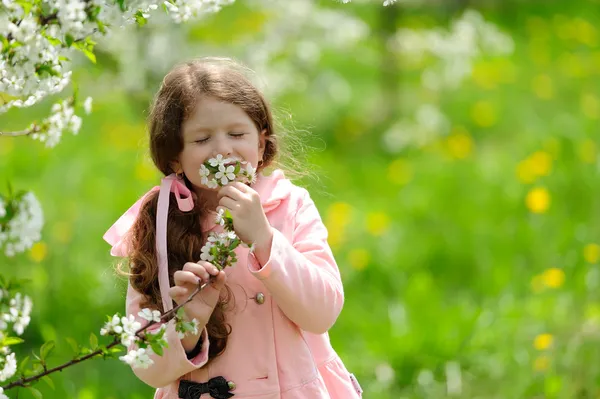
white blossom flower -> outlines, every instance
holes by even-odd
[[[201,177],[206,177],[207,179],[210,174],[210,171],[203,163],[200,168],[199,173]]]
[[[214,256],[210,254],[211,248],[212,250],[213,244],[209,242],[208,242],[201,248],[201,252],[200,259],[204,261],[210,262],[214,260]]]
[[[151,348],[140,348],[130,350],[127,355],[119,357],[119,359],[126,363],[135,368],[147,368],[154,363],[150,357],[153,353]]]
[[[246,167],[246,176],[248,180],[248,183],[252,184],[256,183],[257,176],[256,175],[256,168],[254,168],[249,162]]]
[[[228,184],[230,181],[234,181],[236,177],[234,173],[235,169],[235,167],[231,165],[229,166],[219,165],[219,169],[217,173],[215,174],[215,178],[220,181],[223,186]]]
[[[121,324],[123,328],[123,331],[120,336],[121,342],[125,347],[130,345],[139,339],[136,335],[136,332],[142,327],[140,322],[136,321],[134,315],[130,315],[127,317],[121,317]]]
[[[8,396],[4,395],[3,391],[4,393],[4,391],[2,387],[0,387],[0,399],[9,399]]]
[[[92,111],[92,104],[93,100],[92,97],[87,97],[83,104],[84,110],[87,113],[85,114],[90,114]]]
[[[30,315],[32,308],[32,301],[28,296],[24,296],[20,293],[16,293],[14,298],[10,299],[8,312],[3,314],[2,317],[4,321],[2,327],[6,328],[8,323],[13,323],[13,329],[17,335],[22,335],[25,329],[30,322]]]
[[[15,373],[17,368],[17,364],[15,354],[11,353],[3,359],[0,359],[0,364],[3,363],[3,367],[0,371],[0,382],[8,379],[12,377]]]
[[[217,180],[216,179],[212,179],[208,181],[206,185],[207,185],[208,188],[213,189],[217,188],[218,186]]]
[[[0,248],[4,247],[5,254],[10,257],[29,249],[33,244],[41,239],[41,230],[44,222],[43,213],[41,206],[36,197],[31,192],[27,192],[19,201],[17,210],[15,214],[6,225],[4,230],[0,230]]]
[[[1,218],[5,217],[7,212],[6,211],[6,205],[4,201],[0,198],[0,218]]]
[[[113,316],[111,320],[106,323],[105,323],[104,327],[100,330],[100,334],[104,336],[104,335],[108,335],[112,333],[120,334],[123,332],[123,328],[121,325],[121,321],[120,316],[117,314]]]
[[[225,210],[221,208],[217,212],[217,214],[215,218],[215,223],[219,225],[224,226],[225,222],[224,216],[225,214]]]
[[[152,310],[147,308],[143,308],[138,314],[139,316],[144,319],[148,321],[160,322],[161,318],[161,312],[157,310]]]
[[[218,154],[217,156],[208,160],[208,162],[211,166],[215,167],[219,166],[223,166],[228,159],[223,157],[223,155],[222,154]]]

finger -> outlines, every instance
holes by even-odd
[[[202,265],[209,274],[213,276],[218,274],[219,270],[217,267],[209,262],[205,261],[199,261],[198,264]]]
[[[218,302],[220,295],[220,290],[224,287],[226,280],[226,275],[224,271],[220,271],[215,280],[201,291],[203,297],[203,301],[205,305],[212,309],[215,307]]]
[[[190,271],[176,271],[174,274],[174,279],[175,285],[180,286],[185,286],[187,285],[194,286],[203,281],[198,276]],[[208,276],[207,278],[204,280],[208,280]]]
[[[246,194],[251,194],[254,190],[247,185],[241,182],[237,181],[231,183],[227,186],[230,186],[240,191],[241,193]]]
[[[238,209],[240,205],[239,202],[236,201],[228,197],[224,197],[219,200],[219,206],[223,207],[229,210],[230,212]]]
[[[174,286],[169,289],[169,295],[172,299],[177,301],[177,299],[178,299],[185,296],[189,292],[186,288],[178,286]]]
[[[213,279],[212,285],[214,289],[219,291],[224,287],[227,277],[225,272],[223,271],[219,271],[218,274],[214,280]]]
[[[183,269],[184,271],[188,271],[194,274],[201,279],[205,281],[209,280],[210,274],[206,271],[205,267],[197,263],[189,262],[188,262],[184,265]]]
[[[224,197],[228,197],[233,199],[236,200],[242,199],[244,195],[242,191],[239,190],[239,189],[232,185],[233,183],[232,184],[222,187],[217,194],[217,199],[219,199]]]

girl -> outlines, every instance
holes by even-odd
[[[200,321],[200,333],[180,339],[171,322],[167,324],[168,347],[162,356],[153,355],[154,364],[146,369],[135,368],[134,372],[142,381],[157,389],[155,398],[199,398],[308,399],[352,399],[361,397],[360,387],[331,346],[327,332],[341,312],[344,298],[340,273],[327,242],[327,231],[307,191],[292,184],[278,168],[268,176],[260,172],[272,165],[279,150],[269,107],[261,94],[232,62],[218,59],[203,59],[177,66],[165,78],[156,97],[149,121],[150,146],[153,162],[165,176],[160,186],[149,191],[111,227],[104,237],[112,246],[111,255],[127,257],[130,266],[126,313],[136,317],[141,308],[148,307],[165,312],[182,302],[201,284],[212,281],[184,307],[186,318]],[[223,228],[214,221],[217,208],[229,210],[233,218],[235,232],[242,241],[254,244],[254,251],[238,246],[236,266],[220,271],[209,262],[199,261],[208,233]],[[257,181],[250,185],[235,182],[218,189],[205,188],[199,171],[202,163],[218,155],[242,159],[257,169]]]

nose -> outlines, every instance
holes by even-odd
[[[216,156],[217,154],[221,154],[225,157],[229,157],[231,155],[232,151],[231,146],[229,142],[226,137],[223,137],[223,135],[215,135],[214,140],[213,152],[213,156]]]

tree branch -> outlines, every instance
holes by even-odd
[[[40,131],[42,129],[37,125],[33,125],[32,127],[20,131],[8,132],[4,132],[0,131],[0,136],[11,137],[27,136],[36,133]]]
[[[17,387],[26,387],[31,383],[36,381],[50,374],[57,372],[74,365],[102,354],[107,350],[121,343],[120,342],[119,338],[115,337],[114,341],[108,345],[84,356],[77,358],[36,375],[30,377],[22,378],[2,387],[4,391]],[[161,321],[167,322],[173,318],[173,317],[179,309],[191,301],[194,297],[197,294],[211,282],[197,287],[195,291],[190,295],[188,299],[171,310],[161,315]],[[152,321],[137,331],[136,331],[135,335],[142,338],[141,334],[151,326],[159,322]],[[211,276],[211,281],[215,279]]]

